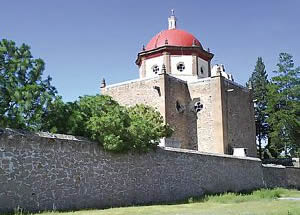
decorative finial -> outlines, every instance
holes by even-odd
[[[165,39],[165,45],[168,45],[168,39]]]
[[[143,44],[142,49],[142,51],[145,51],[145,46]]]
[[[210,48],[209,49],[208,47],[207,52],[210,53]]]
[[[162,66],[162,74],[166,74],[166,67],[164,63]]]
[[[252,81],[248,81],[248,89],[252,89],[253,85],[252,87]]]
[[[196,40],[194,38],[192,46],[197,46]]]
[[[106,82],[104,78],[102,79],[104,80],[102,80],[100,88],[105,88],[106,86]]]
[[[174,14],[174,9],[171,10],[171,15],[168,19],[168,27],[169,31],[171,29],[176,29],[176,18]]]

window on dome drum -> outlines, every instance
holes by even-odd
[[[154,65],[152,68],[152,71],[156,74],[158,74],[159,70],[159,69],[158,65]]]
[[[185,69],[185,66],[183,62],[181,62],[177,64],[177,70],[181,72]]]

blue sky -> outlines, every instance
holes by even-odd
[[[269,74],[275,69],[280,51],[293,54],[296,66],[300,66],[300,1],[296,0],[239,0],[222,0],[216,1],[184,0],[154,0],[148,1],[138,0],[111,0],[107,1],[93,0],[51,0],[46,1],[36,0],[0,0],[0,39],[6,38],[16,41],[18,45],[25,43],[31,46],[34,57],[41,57],[46,63],[45,75],[50,75],[53,79],[53,84],[66,101],[72,101],[83,95],[92,95],[98,93],[101,80],[104,76],[109,84],[138,78],[138,69],[134,62],[137,54],[141,49],[142,45],[147,43],[156,33],[167,28],[167,19],[170,14],[170,10],[174,7],[178,22],[178,28],[187,30],[199,39],[204,48],[209,48],[215,54],[213,64],[220,63],[224,64],[227,72],[232,73],[237,83],[245,84],[254,68],[258,56],[262,56]]]

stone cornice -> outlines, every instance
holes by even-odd
[[[171,55],[195,55],[207,61],[209,61],[213,58],[214,54],[211,53],[204,50],[202,47],[198,46],[186,47],[178,46],[174,46],[164,45],[166,46],[159,47],[151,50],[139,52],[135,63],[140,66],[142,59],[147,59],[155,57],[161,56],[166,53],[170,54]]]

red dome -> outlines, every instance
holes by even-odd
[[[147,50],[146,51],[160,47],[166,45],[166,39],[167,41],[169,46],[183,46],[187,47],[195,45],[198,46],[202,47],[199,41],[191,34],[185,31],[176,29],[168,29],[170,30],[166,30],[162,31],[152,38],[145,48]]]

